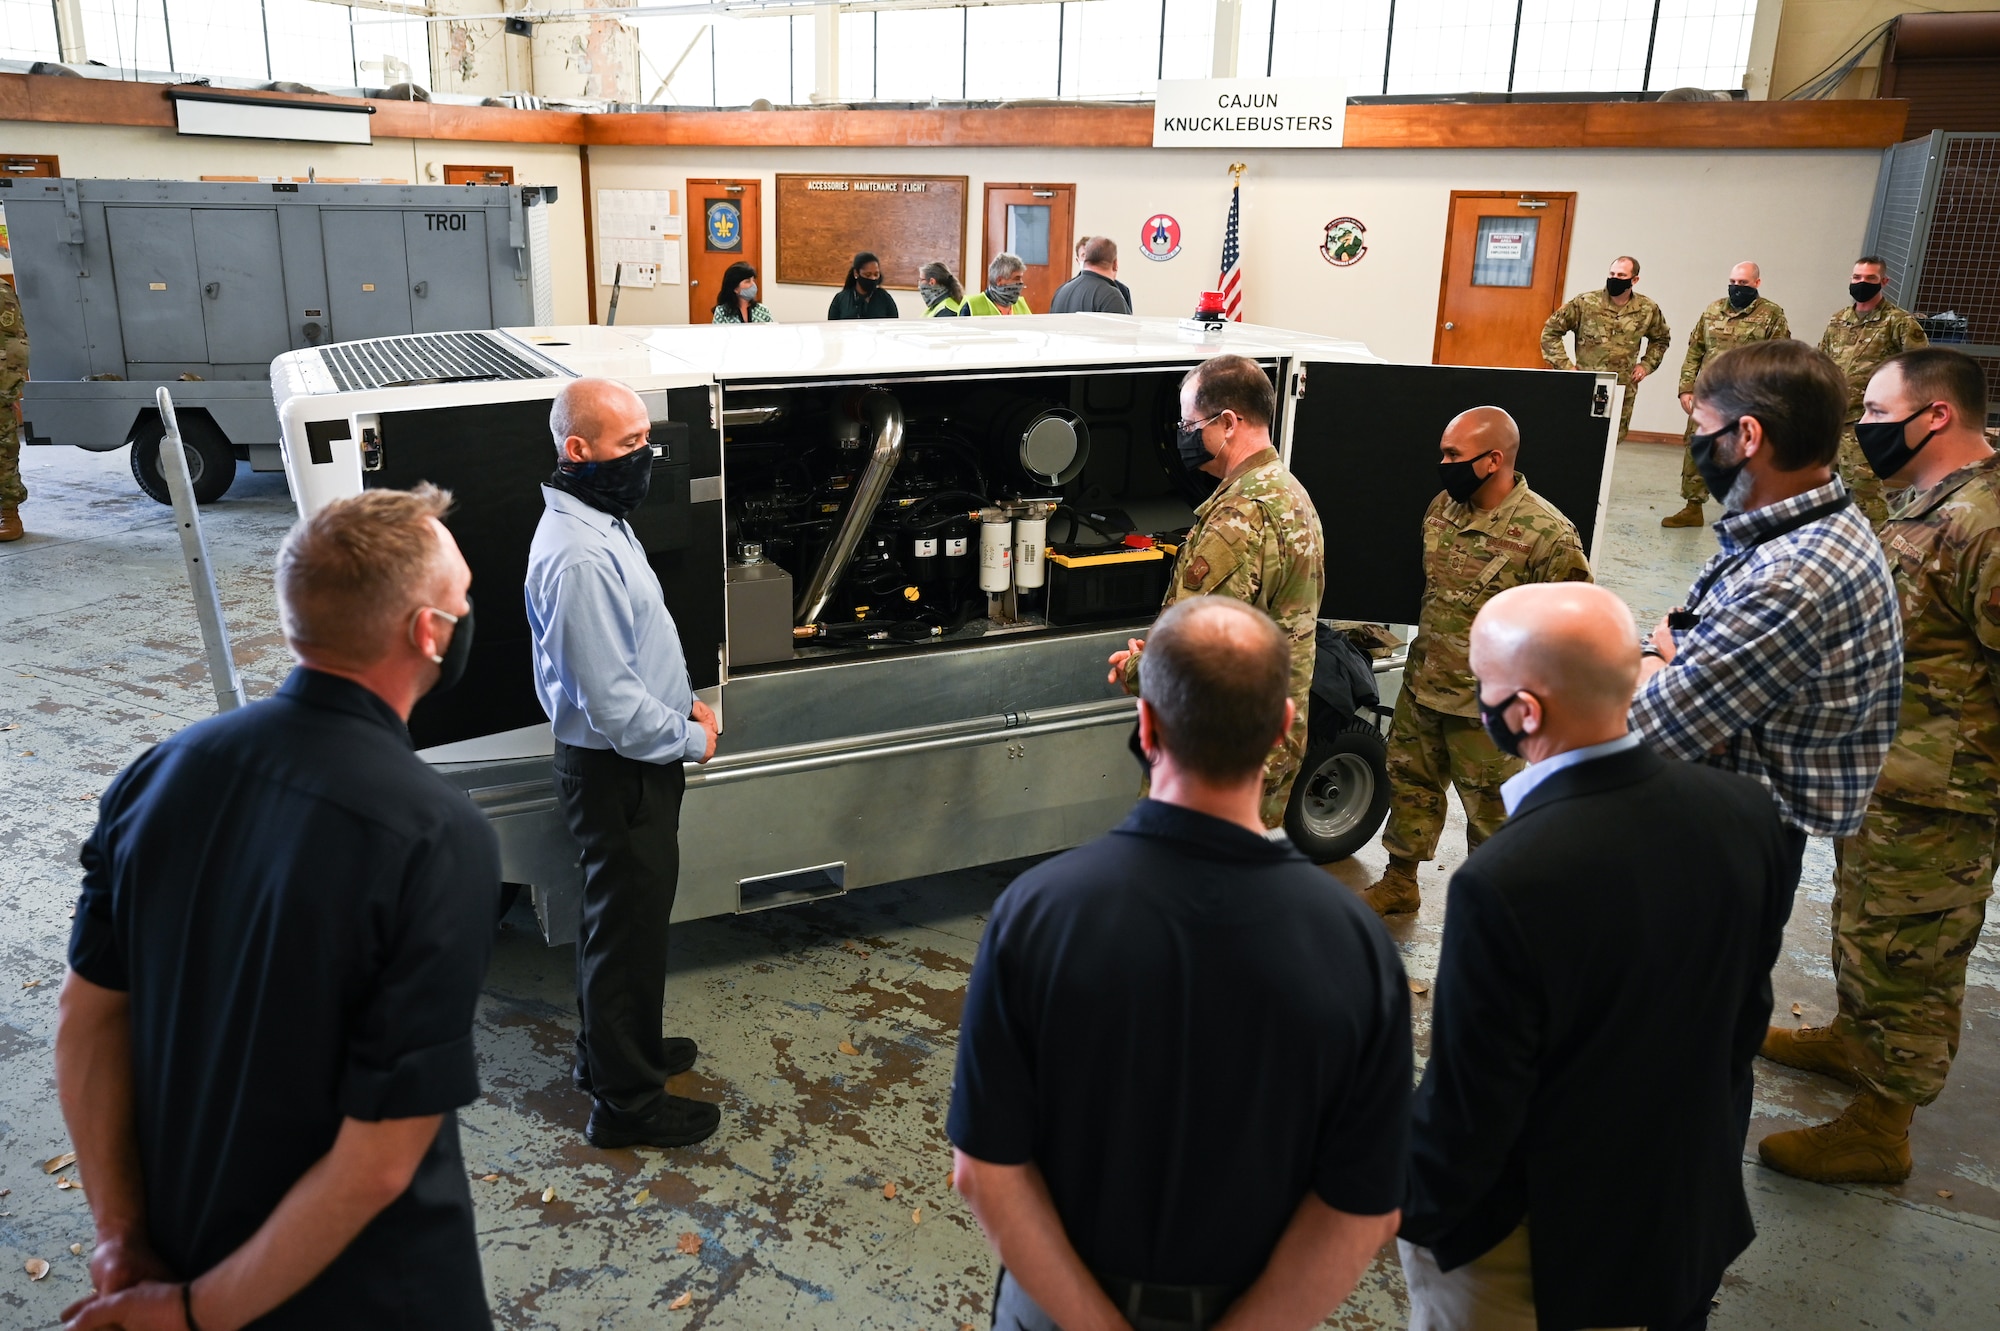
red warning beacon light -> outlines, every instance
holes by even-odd
[[[1218,323],[1227,321],[1225,294],[1219,291],[1205,291],[1199,294],[1194,320]]]

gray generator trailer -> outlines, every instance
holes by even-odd
[[[1601,530],[1618,405],[1616,380],[1592,373],[1385,364],[1357,343],[1249,325],[1197,333],[1167,319],[1078,314],[1000,319],[651,328],[548,327],[364,341],[290,352],[272,367],[287,473],[302,515],[369,487],[438,483],[456,496],[448,522],[471,567],[480,624],[461,683],[417,704],[409,725],[422,755],[473,797],[499,833],[506,880],[528,886],[550,941],[574,937],[579,854],[555,805],[551,731],[535,695],[522,585],[554,455],[550,401],[572,376],[605,376],[628,384],[651,411],[650,497],[631,516],[683,640],[692,684],[723,723],[715,758],[687,769],[677,919],[750,911],[901,879],[1072,847],[1112,827],[1134,803],[1141,774],[1130,750],[1135,702],[1106,681],[1106,658],[1153,621],[1167,585],[1175,544],[1216,482],[1184,470],[1174,447],[1179,385],[1190,368],[1222,351],[1260,363],[1279,391],[1273,440],[1315,502],[1326,535],[1324,622],[1413,623],[1425,578],[1421,522],[1438,489],[1438,436],[1455,413],[1499,404],[1521,423],[1523,469],[1593,545]],[[1346,639],[1328,633],[1309,711],[1309,747],[1286,824],[1295,844],[1322,862],[1350,854],[1374,836],[1387,809],[1380,712],[1370,705],[1399,680],[1399,659],[1337,661]],[[454,367],[470,354],[495,367],[494,377],[462,382]]]
[[[337,342],[551,321],[547,213],[554,188],[58,179],[0,179],[18,290],[30,339],[30,379],[22,400],[25,441],[107,451],[131,444],[131,470],[142,490],[163,504],[171,501],[158,463],[162,424],[153,404],[156,387],[171,385],[196,498],[211,502],[230,488],[239,458],[258,470],[281,470],[278,427],[269,380],[271,361],[289,351]],[[462,377],[483,373],[475,340],[465,340],[465,355],[433,373]]]

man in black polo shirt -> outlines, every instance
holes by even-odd
[[[448,1331],[491,1327],[454,1111],[478,1095],[471,1026],[496,914],[499,869],[496,838],[472,804],[414,756],[405,720],[422,694],[455,681],[471,643],[470,571],[440,519],[450,496],[425,484],[413,492],[378,490],[332,504],[293,528],[277,560],[283,630],[300,665],[273,698],[192,726],[140,756],[103,795],[98,825],[86,843],[56,1047],[58,1090],[97,1226],[90,1271],[98,1294],[64,1312],[72,1329],[397,1328]]]
[[[1236,600],[1207,596],[1177,602],[1154,625],[1142,664],[1138,738],[1151,767],[1151,793],[1114,832],[1024,873],[997,902],[969,983],[948,1130],[956,1149],[956,1180],[1003,1264],[994,1325],[1007,1331],[1209,1328],[1318,1326],[1396,1229],[1403,1190],[1412,1058],[1407,982],[1392,944],[1368,909],[1289,847],[1266,839],[1259,813],[1264,758],[1291,725],[1288,644],[1268,616]]]
[[[1079,271],[1058,289],[1051,300],[1049,313],[1102,312],[1122,314],[1133,314],[1128,289],[1117,280],[1118,267],[1116,243],[1107,237],[1093,236],[1080,241],[1077,248]]]

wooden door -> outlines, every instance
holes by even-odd
[[[60,177],[59,159],[52,155],[20,154],[0,154],[0,174],[9,177]]]
[[[447,165],[443,167],[444,183],[448,185],[472,184],[477,185],[510,185],[514,183],[514,170],[511,166]]]
[[[758,180],[692,180],[687,181],[688,280],[689,322],[709,324],[722,277],[731,263],[746,262],[757,271],[761,297],[769,292],[770,280],[761,261],[761,188]]]
[[[1026,262],[1025,297],[1032,312],[1046,313],[1055,291],[1074,274],[1073,231],[1075,188],[1073,184],[986,184],[984,198],[983,255],[979,272],[967,275],[964,285],[969,295],[985,287],[987,267],[1000,252],[1014,252]]]
[[[1435,364],[1536,368],[1545,366],[1539,350],[1540,329],[1561,301],[1575,194],[1502,191],[1452,191],[1433,355]]]

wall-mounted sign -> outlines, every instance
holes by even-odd
[[[1141,250],[1145,257],[1157,261],[1165,261],[1173,258],[1180,252],[1182,245],[1182,236],[1180,224],[1172,215],[1156,214],[1146,220],[1142,228],[1141,241]]]
[[[1153,147],[1339,147],[1343,141],[1346,101],[1345,81],[1338,78],[1240,78],[1160,81],[1156,95]]]
[[[884,270],[884,286],[908,289],[915,286],[917,269],[927,262],[940,262],[961,278],[965,275],[965,241],[969,187],[968,178],[799,174],[781,173],[776,176],[777,282],[839,287],[844,282],[852,256],[861,250],[877,254]]]
[[[1326,224],[1320,252],[1329,263],[1339,267],[1351,266],[1364,256],[1368,248],[1365,242],[1366,227],[1357,219],[1343,216],[1335,218]]]
[[[743,244],[741,207],[733,201],[718,198],[709,202],[705,212],[706,245],[709,252],[741,252]]]

